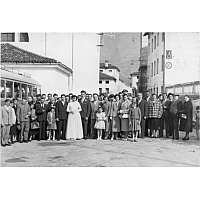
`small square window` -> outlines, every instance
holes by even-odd
[[[112,72],[112,70],[109,70],[109,72]]]
[[[109,81],[106,81],[106,84],[109,84]]]
[[[1,33],[1,42],[15,42],[15,33]]]
[[[106,93],[109,94],[109,88],[106,88]]]
[[[102,84],[102,81],[99,81],[99,84]]]
[[[103,70],[100,70],[100,72],[103,72]]]

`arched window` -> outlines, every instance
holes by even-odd
[[[29,42],[29,37],[28,33],[20,33],[20,42]]]

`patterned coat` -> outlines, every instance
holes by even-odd
[[[148,118],[161,118],[163,112],[163,108],[161,102],[157,100],[158,101],[154,101],[150,100],[148,104]]]

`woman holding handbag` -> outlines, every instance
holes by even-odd
[[[124,140],[127,141],[129,130],[129,108],[131,103],[128,99],[128,95],[126,94],[123,95],[123,100],[121,104],[120,105],[119,111],[121,120],[121,130],[124,135]]]
[[[185,95],[184,100],[185,98],[185,101],[183,105],[183,109],[179,112],[181,117],[179,130],[181,131],[185,131],[186,133],[186,134],[184,138],[181,139],[184,140],[189,140],[189,132],[192,132],[193,115],[193,105],[188,95]]]

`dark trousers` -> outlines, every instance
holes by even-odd
[[[163,133],[165,121],[165,117],[164,114],[163,114],[160,120],[160,124],[159,137],[163,137]]]
[[[174,126],[173,119],[170,115],[169,122],[169,136],[172,136],[173,134]]]
[[[169,137],[170,133],[170,118],[168,117],[165,118],[166,134],[166,137]]]
[[[91,136],[91,119],[90,116],[88,120],[87,130],[87,134],[90,138]]]
[[[47,125],[46,121],[40,121],[39,123],[40,127],[39,131],[38,140],[44,139],[45,141],[47,139],[47,135],[46,131]]]
[[[151,129],[150,131],[150,135],[148,135],[148,129],[150,129],[150,118],[147,118],[145,124],[145,136],[148,136],[146,137],[151,136]]]
[[[173,118],[171,117],[167,117],[166,119],[165,117],[166,131],[166,136],[172,136],[173,130]]]
[[[59,138],[64,139],[66,139],[66,130],[67,120],[65,119],[59,119],[58,124],[57,122],[58,128],[57,126],[58,131],[56,133],[56,139],[59,140],[61,139]],[[62,130],[62,134],[61,136],[61,132]]]
[[[171,118],[173,119],[173,139],[179,139],[179,132],[178,127],[179,121],[179,117],[175,117]]]
[[[94,128],[95,122],[96,124],[96,119],[91,119],[91,136],[92,138],[96,138],[97,136],[97,129]]]
[[[88,120],[85,120],[85,118],[81,118],[82,122],[83,132],[84,137],[87,137],[87,132]]]
[[[145,127],[146,121],[143,117],[141,120],[141,137],[144,138],[145,136]]]

